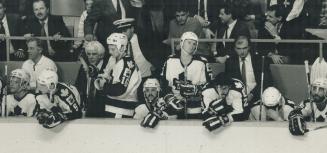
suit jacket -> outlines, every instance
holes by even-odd
[[[260,95],[261,75],[262,69],[261,71],[262,65],[262,58],[260,55],[256,54],[251,54],[252,67],[254,72],[254,76],[256,81],[256,87],[249,93],[252,93],[254,97],[252,101],[253,102],[254,102],[260,99]],[[226,61],[225,66],[225,72],[230,76],[233,78],[236,78],[244,82],[244,80],[242,80],[241,70],[240,65],[239,56],[235,55],[237,56],[233,56]],[[264,89],[269,86],[271,86],[273,85],[272,78],[270,70],[269,64],[266,59],[264,63],[264,80],[263,85]]]
[[[58,33],[63,37],[72,37],[61,16],[57,16],[49,15],[48,18],[48,36],[52,36]],[[56,52],[55,56],[56,60],[62,60],[67,59],[67,55],[69,51],[71,48],[71,41],[50,41],[51,48]],[[35,35],[33,36],[41,36],[41,32],[42,26],[38,19],[34,16],[27,19],[25,27],[25,34],[30,33]]]
[[[21,20],[19,16],[15,14],[6,14],[6,16],[9,32],[11,37],[12,36],[22,36],[21,26],[22,24]],[[11,44],[16,52],[18,49],[22,49],[23,48],[22,44],[23,45],[25,41],[19,40],[11,40]],[[1,49],[0,54],[0,60],[5,60],[6,58],[6,46],[5,41],[1,42],[0,45]],[[13,58],[10,59],[13,60]],[[16,60],[15,58],[14,60]]]
[[[93,34],[95,24],[97,23],[96,33],[95,34],[97,38],[102,44],[106,44],[106,38],[112,33],[113,33],[115,26],[114,28],[113,22],[122,18],[118,15],[111,0],[94,0],[91,11],[89,12],[84,24],[84,29],[85,35],[88,34]],[[126,17],[131,17],[130,12],[131,6],[128,0],[121,0],[122,3],[125,9],[126,15]]]
[[[228,38],[233,39],[237,38],[237,36],[241,35],[245,35],[249,37],[250,37],[250,34],[249,29],[246,23],[242,21],[238,20],[237,20],[235,25],[231,32],[230,37]],[[217,45],[218,56],[232,55],[236,55],[236,54],[233,48],[233,42],[231,42],[225,43],[225,47],[222,42],[218,42]],[[217,31],[217,39],[222,39],[226,30],[229,27],[225,26],[221,26]]]

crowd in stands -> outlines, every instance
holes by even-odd
[[[14,88],[15,84],[23,89],[9,90],[10,98],[18,101],[31,93],[36,94],[33,104],[35,111],[22,110],[25,106],[8,106],[7,115],[20,115],[31,116],[36,115],[40,123],[45,127],[53,127],[64,121],[81,117],[81,112],[86,111],[86,116],[93,117],[132,118],[138,112],[148,108],[149,114],[145,117],[144,124],[148,124],[147,118],[165,118],[162,112],[168,112],[167,118],[174,117],[184,119],[201,119],[204,115],[205,124],[208,129],[213,128],[211,124],[218,120],[222,121],[231,120],[242,121],[250,118],[261,119],[261,107],[274,110],[283,116],[270,116],[266,120],[287,120],[283,111],[285,105],[295,106],[293,102],[283,97],[277,89],[270,89],[266,96],[275,101],[261,106],[262,90],[273,85],[269,64],[298,64],[307,59],[313,62],[318,55],[317,46],[310,44],[272,43],[251,43],[252,38],[281,40],[288,39],[311,39],[315,37],[305,32],[305,28],[327,28],[327,0],[321,0],[84,0],[85,8],[80,18],[77,37],[85,39],[73,41],[60,39],[64,37],[73,37],[61,16],[51,15],[50,10],[51,6],[48,0],[23,0],[19,1],[9,0],[0,0],[0,60],[5,61],[7,57],[6,51],[9,47],[9,60],[24,61],[21,69],[12,72],[9,81],[9,88]],[[56,61],[77,61],[82,64],[74,87],[58,82]],[[208,64],[214,62],[225,64],[225,72],[214,78]],[[235,39],[234,41],[210,42],[203,42],[198,39],[215,39]],[[6,44],[5,36],[22,36],[27,40],[11,40]],[[226,112],[210,111],[218,108],[217,103],[232,110]],[[170,106],[160,107],[153,104],[160,99],[164,101]],[[314,87],[322,88],[327,91],[327,81]],[[52,37],[49,41],[35,37]],[[145,83],[149,78],[158,80]],[[260,104],[260,113],[255,112]],[[181,39],[176,41],[171,45],[172,39]],[[281,95],[276,101],[274,95]],[[313,100],[327,102],[318,98]],[[147,88],[155,88],[149,92]],[[314,88],[312,92],[320,92]],[[212,99],[207,102],[203,99]],[[317,50],[315,55],[312,50]],[[274,93],[273,97],[268,93]],[[261,59],[264,55],[266,60]],[[325,113],[322,118],[326,119]],[[263,79],[261,73],[265,74]]]

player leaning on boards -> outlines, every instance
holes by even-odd
[[[170,56],[166,62],[164,66],[163,71],[161,75],[162,79],[163,87],[162,87],[165,95],[172,95],[173,98],[171,100],[177,99],[183,107],[179,109],[178,119],[201,119],[202,117],[201,113],[203,109],[202,104],[201,92],[204,85],[211,80],[211,70],[210,70],[206,59],[198,55],[194,55],[197,49],[198,43],[198,37],[195,33],[191,32],[185,32],[181,37],[180,44],[181,50],[180,54]]]
[[[289,129],[292,135],[305,135],[303,134],[309,131],[306,127],[305,121],[315,120],[319,122],[327,122],[326,117],[327,119],[327,78],[318,78],[313,81],[310,91],[311,90],[309,99],[305,100],[301,102],[300,107],[297,108],[292,111],[289,116]]]
[[[11,116],[26,116],[31,117],[35,115],[36,102],[35,95],[31,93],[28,89],[29,89],[30,75],[25,70],[21,69],[16,69],[11,72],[9,80],[9,94],[3,98],[2,103],[2,115]]]
[[[41,125],[46,128],[52,128],[60,124],[65,121],[80,118],[82,117],[82,112],[80,106],[80,96],[77,90],[74,86],[68,85],[64,83],[58,82],[58,76],[56,72],[49,70],[42,71],[37,80],[37,93],[36,99],[40,107],[37,114],[37,119]]]

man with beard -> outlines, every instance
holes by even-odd
[[[304,135],[304,133],[308,131],[305,125],[305,121],[313,120],[314,121],[322,122],[326,122],[327,114],[327,78],[319,78],[315,80],[314,80],[311,86],[310,93],[310,98],[301,102],[300,107],[295,109],[290,113],[288,118],[289,120],[289,129],[292,135]]]
[[[48,37],[52,37],[56,40],[46,40],[42,41],[42,46],[44,49],[44,55],[45,55],[56,60],[65,60],[63,61],[69,60],[70,56],[69,51],[71,47],[71,43],[70,41],[66,41],[58,40],[62,37],[71,37],[71,35],[66,26],[64,22],[62,17],[58,16],[54,16],[49,14],[49,5],[43,0],[36,0],[33,2],[33,6],[34,16],[30,18],[26,21],[25,37],[38,36]]]

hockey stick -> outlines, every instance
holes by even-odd
[[[306,60],[304,61],[305,67],[305,71],[307,80],[308,92],[310,104],[312,112],[312,118],[315,123],[316,121],[315,116],[315,112],[313,106],[313,102],[311,98],[311,94],[310,87],[311,86],[310,83],[310,73],[309,69],[308,60]]]
[[[4,96],[3,100],[5,101],[1,103],[5,106],[2,106],[2,117],[7,117],[7,103],[8,87],[8,82],[7,84],[8,80],[8,66],[6,63],[5,68],[5,74],[3,84],[4,82],[3,86],[5,86],[4,89],[4,93],[3,97]]]
[[[264,73],[265,56],[262,56],[262,60],[261,75],[261,80],[260,84],[261,82],[260,87],[260,100],[261,98],[260,103],[260,108],[259,121],[263,120],[262,119],[262,109],[263,105],[262,107],[263,103],[262,98],[263,91],[263,87]]]

